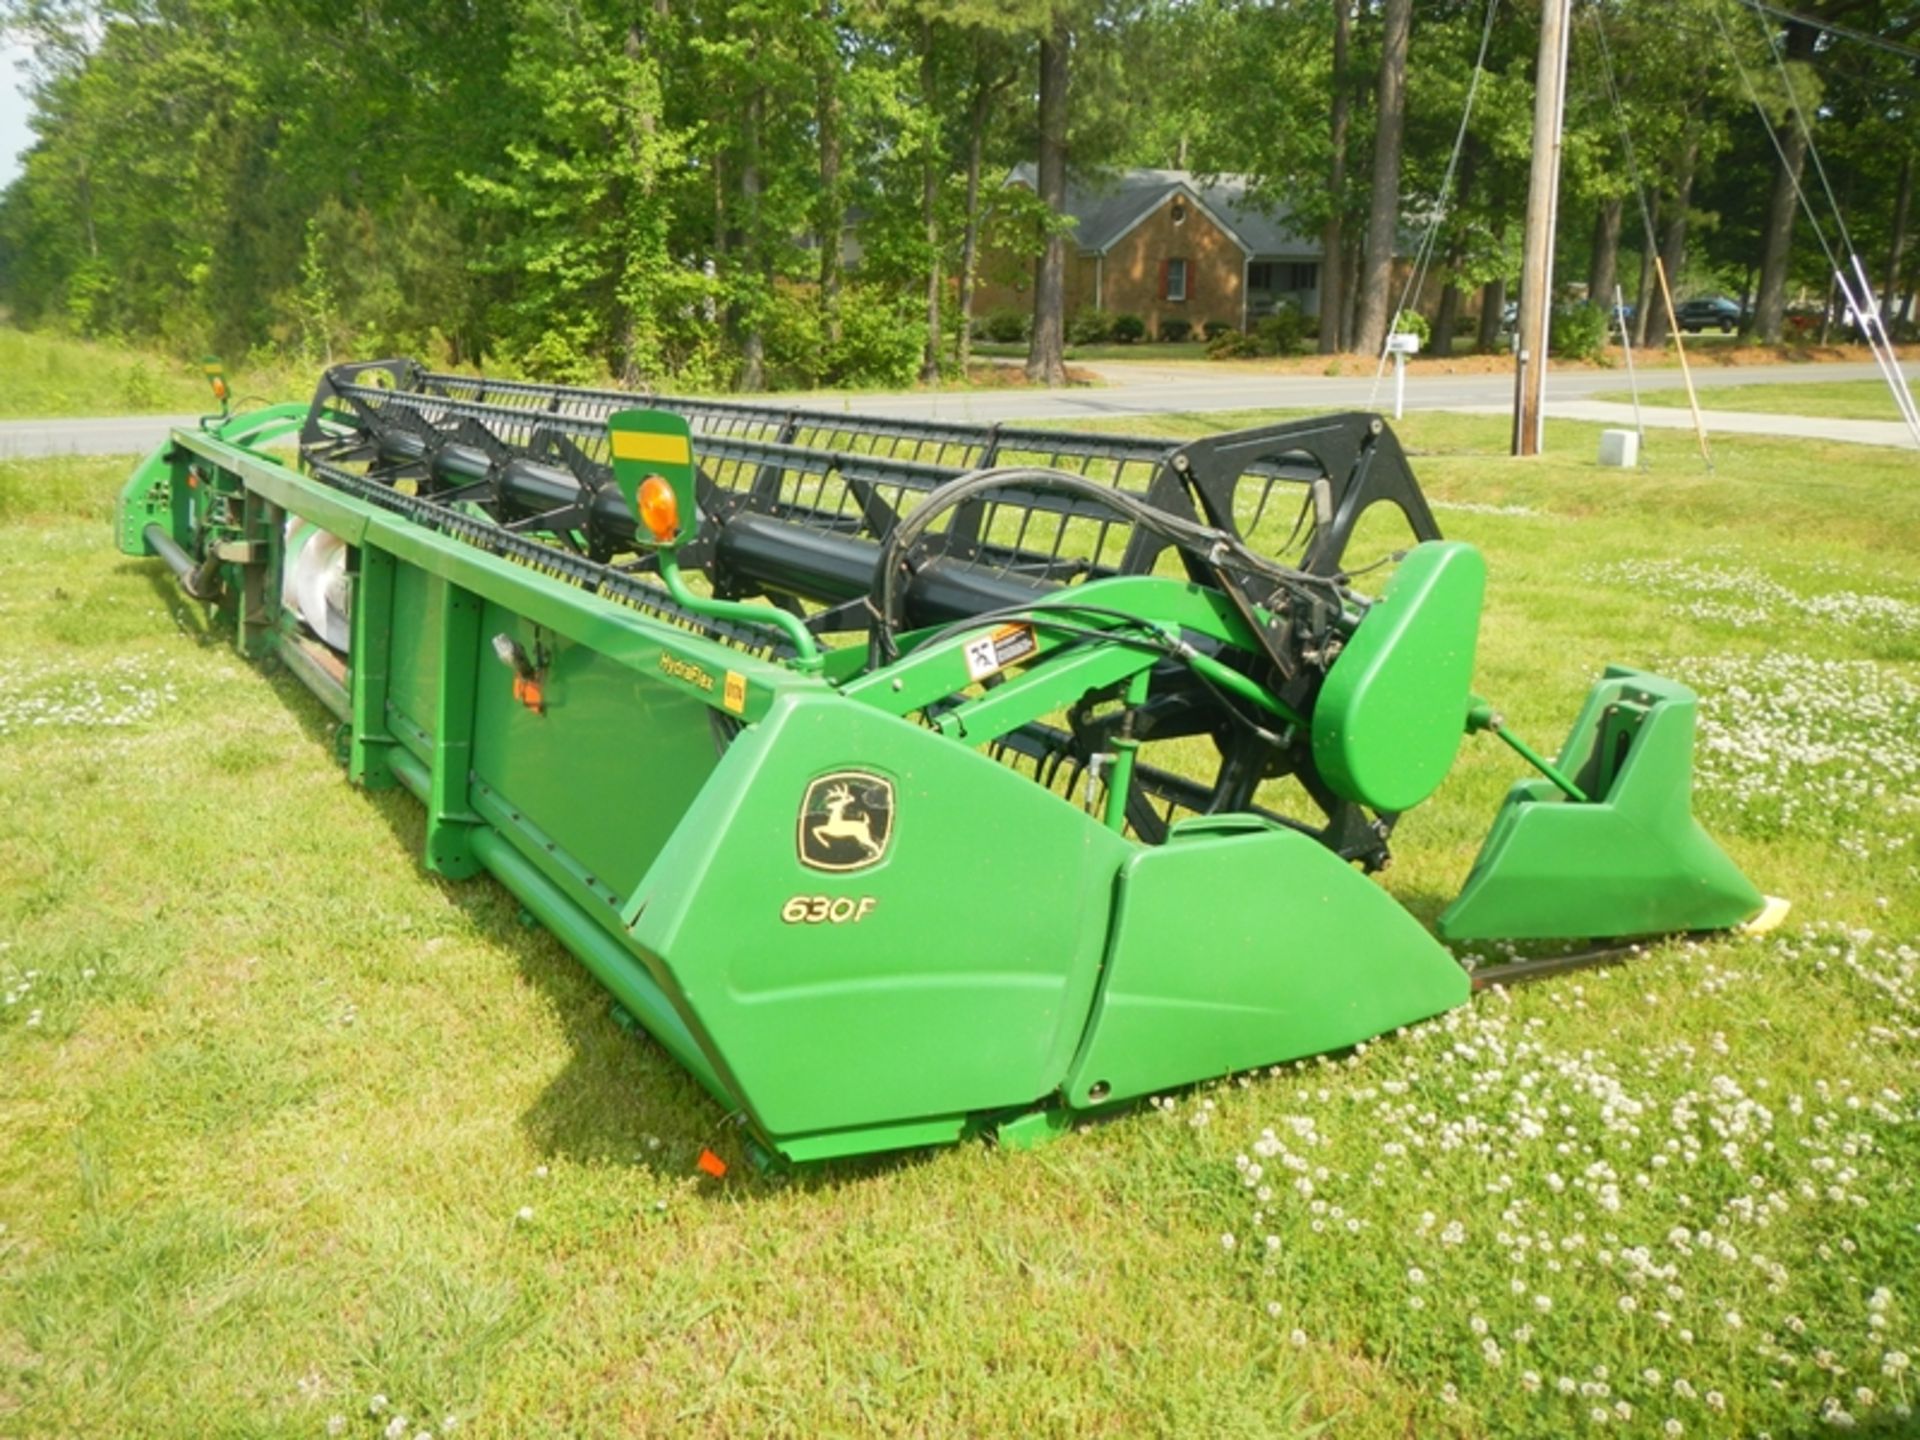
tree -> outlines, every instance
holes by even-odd
[[[1030,380],[1056,387],[1066,383],[1064,359],[1064,322],[1066,231],[1056,220],[1065,213],[1070,62],[1073,39],[1069,12],[1062,4],[1054,9],[1049,27],[1039,46],[1038,109],[1039,140],[1036,185],[1037,196],[1055,219],[1049,226],[1035,277],[1033,327],[1025,372]]]
[[[1412,0],[1385,0],[1383,54],[1377,79],[1377,119],[1363,271],[1359,277],[1360,293],[1352,348],[1373,355],[1382,351],[1392,304],[1392,273],[1400,220],[1400,185],[1401,151],[1405,120],[1407,58],[1412,15]]]

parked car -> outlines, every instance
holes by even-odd
[[[1716,329],[1725,334],[1730,333],[1740,324],[1741,308],[1737,301],[1723,297],[1687,299],[1676,307],[1675,316],[1680,328],[1687,333],[1699,333],[1708,329]]]

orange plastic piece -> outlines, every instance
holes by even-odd
[[[710,1149],[703,1149],[697,1163],[700,1169],[714,1178],[722,1178],[727,1174],[728,1164]]]
[[[637,494],[637,507],[641,519],[658,542],[665,543],[672,540],[678,532],[679,526],[677,499],[669,482],[661,476],[649,475],[642,483]]]

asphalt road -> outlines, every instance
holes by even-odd
[[[1269,408],[1317,410],[1390,409],[1392,398],[1390,374],[1376,389],[1371,375],[1338,377],[1235,373],[1203,367],[1127,363],[1099,365],[1104,385],[1056,390],[920,391],[894,394],[825,392],[777,397],[780,404],[848,413],[992,423]],[[172,426],[196,423],[193,416],[0,420],[0,459],[69,454],[123,454],[151,449]],[[1411,374],[1407,382],[1407,410],[1482,410],[1511,404],[1511,375]],[[1872,363],[1714,367],[1695,374],[1702,385],[1785,385],[1880,378]],[[1548,416],[1557,401],[1584,401],[1596,393],[1626,390],[1627,377],[1620,371],[1569,371],[1549,374]],[[1671,389],[1683,384],[1678,369],[1641,371],[1642,389]],[[1857,439],[1842,421],[1830,423],[1830,439]],[[1764,433],[1765,417],[1748,416],[1739,428]],[[1780,433],[1805,434],[1806,417]]]

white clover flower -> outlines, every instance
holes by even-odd
[[[346,1428],[346,1420],[344,1416],[339,1414],[334,1414],[326,1421],[326,1434],[330,1437],[337,1437],[343,1434]]]
[[[1663,1424],[1662,1428],[1663,1434],[1669,1437],[1679,1437],[1685,1434],[1685,1426],[1676,1418],[1669,1417]]]
[[[1590,1412],[1590,1420],[1597,1425],[1605,1425],[1612,1418],[1609,1410],[1601,1406],[1594,1406]]]
[[[1738,1330],[1743,1327],[1743,1320],[1738,1311],[1728,1310],[1723,1317],[1724,1324],[1730,1329]]]
[[[1893,1297],[1891,1291],[1882,1286],[1873,1291],[1867,1303],[1869,1310],[1875,1312],[1883,1312],[1891,1305]]]
[[[1541,1387],[1542,1381],[1540,1375],[1534,1370],[1525,1370],[1520,1377],[1520,1382],[1523,1388],[1529,1393],[1537,1393]]]
[[[1236,1242],[1235,1236],[1230,1233],[1223,1233],[1220,1239],[1223,1250],[1231,1251],[1235,1248]]]
[[[407,1417],[401,1414],[396,1414],[389,1422],[383,1432],[387,1440],[404,1440],[407,1429]]]
[[[383,1394],[377,1393],[370,1398],[368,1405],[368,1413],[376,1417],[386,1412],[389,1407],[388,1398]]]
[[[1487,1335],[1489,1328],[1488,1322],[1482,1317],[1476,1314],[1470,1317],[1469,1328],[1475,1336],[1483,1336]]]
[[[1638,1307],[1638,1301],[1630,1294],[1623,1294],[1617,1299],[1617,1304],[1622,1313],[1629,1315],[1634,1314]]]
[[[1905,1352],[1889,1351],[1883,1355],[1881,1368],[1884,1374],[1890,1376],[1897,1376],[1903,1373],[1909,1368],[1910,1362],[1909,1356]]]
[[[1536,1293],[1533,1298],[1533,1304],[1536,1310],[1542,1313],[1549,1313],[1553,1307],[1553,1302],[1551,1298],[1543,1293]]]
[[[1308,1342],[1308,1337],[1303,1330],[1296,1328],[1289,1334],[1289,1341],[1296,1348],[1304,1348]]]
[[[516,1218],[519,1222],[524,1223],[532,1221],[534,1217],[534,1209],[530,1206],[522,1206],[516,1213]]]
[[[1437,1395],[1442,1403],[1449,1405],[1457,1404],[1459,1399],[1458,1391],[1456,1385],[1451,1382],[1444,1383]]]
[[[1704,1402],[1708,1408],[1718,1411],[1724,1411],[1726,1402],[1724,1395],[1716,1390],[1709,1390],[1704,1397]]]

